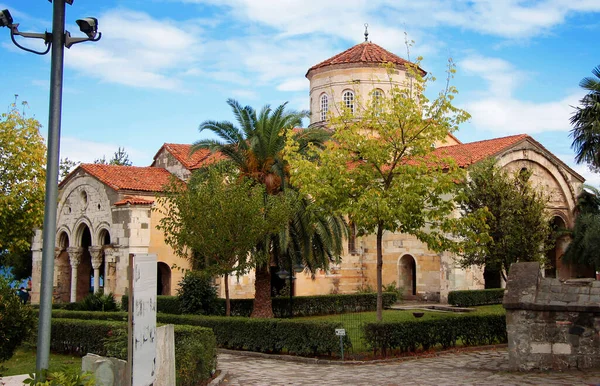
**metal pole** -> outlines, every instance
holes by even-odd
[[[65,0],[53,0],[53,17],[51,63],[50,91],[48,137],[45,197],[45,205],[43,231],[42,267],[41,278],[40,301],[36,365],[37,377],[44,377],[41,370],[48,369],[49,361],[53,283],[56,222],[58,190],[59,147],[61,126],[62,92],[64,54],[65,34]]]

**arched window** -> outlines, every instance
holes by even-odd
[[[374,109],[376,113],[376,114],[380,114],[382,112],[383,106],[382,108],[383,95],[383,91],[379,89],[375,89],[372,93],[372,101]]]
[[[325,121],[327,117],[328,111],[328,98],[327,94],[322,94],[320,100],[320,115],[321,121]]]
[[[343,102],[346,108],[350,110],[353,115],[354,113],[354,94],[353,92],[348,90],[349,91],[344,91],[343,96]]]

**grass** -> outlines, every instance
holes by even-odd
[[[364,323],[371,323],[376,322],[376,312],[362,312],[358,313],[350,313],[331,315],[306,317],[297,319],[334,322],[341,322],[346,330],[346,334],[349,336],[352,343],[352,351],[356,353],[367,351],[368,348],[363,341],[361,328]],[[462,315],[459,313],[444,312],[420,310],[383,310],[383,322],[394,322],[410,320],[416,320],[412,312],[422,312],[425,314],[417,320],[428,320]],[[487,314],[504,314],[505,311],[501,304],[475,307],[474,313]]]
[[[20,347],[15,353],[12,358],[5,362],[0,363],[0,367],[3,367],[2,372],[2,376],[8,376],[34,373],[36,369],[36,350],[33,348]],[[63,370],[81,372],[81,357],[72,355],[50,353],[49,362],[49,371],[56,371]]]

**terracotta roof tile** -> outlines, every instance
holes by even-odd
[[[157,153],[158,154],[164,148],[170,153],[188,170],[194,170],[206,165],[213,163],[222,159],[222,156],[218,153],[211,153],[211,151],[207,149],[203,149],[190,154],[192,145],[188,144],[179,144],[165,143]]]
[[[154,203],[154,199],[146,197],[132,196],[125,196],[125,198],[119,201],[118,201],[114,204],[115,206],[134,205],[149,205]]]
[[[456,161],[459,167],[465,167],[491,156],[494,155],[524,139],[531,138],[526,134],[520,134],[511,136],[455,145],[442,147],[435,150],[434,154],[440,157],[451,157]]]
[[[371,42],[363,42],[352,47],[326,60],[315,65],[308,70],[307,75],[313,70],[332,65],[352,63],[374,63],[378,64],[390,62],[394,64],[403,66],[412,63],[398,56]],[[421,71],[426,72],[421,69]]]
[[[132,190],[154,192],[159,192],[164,190],[164,186],[169,183],[172,176],[167,170],[161,168],[149,167],[123,166],[99,164],[81,164],[79,167],[105,184],[116,190]]]

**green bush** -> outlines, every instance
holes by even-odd
[[[468,346],[477,345],[485,345],[497,343],[505,343],[507,339],[505,315],[489,314],[485,315],[467,315],[449,316],[444,318],[418,321],[416,320],[397,322],[368,323],[363,326],[364,341],[376,352],[386,355],[388,350],[397,350],[401,352],[413,352],[420,348],[424,350],[437,346],[444,348],[453,347],[459,341]]]
[[[29,305],[23,304],[16,293],[16,289],[10,287],[8,280],[4,277],[0,275],[0,363],[11,358],[15,350],[23,341],[27,339],[35,327],[37,320],[35,312]]]
[[[504,293],[504,289],[500,288],[498,289],[470,290],[456,291],[450,291],[448,297],[448,303],[460,307],[466,307],[482,305],[501,304],[503,300]]]
[[[359,294],[343,294],[308,296],[297,296],[293,298],[293,302],[294,316],[312,316],[361,311],[371,311],[376,310],[376,293],[361,293]],[[182,314],[179,299],[175,296],[157,296],[157,312],[171,314]],[[253,307],[253,299],[231,299],[231,315],[249,317]],[[276,317],[287,317],[289,312],[289,297],[272,297],[273,311]],[[383,292],[383,302],[385,308],[395,303],[399,298],[397,292]],[[217,305],[216,309],[218,312],[212,315],[221,316],[225,316],[225,299],[218,298],[216,301]],[[127,310],[127,296],[123,296],[122,301],[122,309]]]
[[[87,295],[76,307],[77,310],[86,311],[114,311],[118,310],[118,308],[113,294],[111,293],[104,295],[102,291],[92,294]],[[66,309],[70,309],[68,306]]]
[[[181,309],[183,313],[193,314],[212,315],[220,313],[216,290],[213,284],[213,277],[203,272],[195,271],[188,271],[180,283],[177,291]]]
[[[35,374],[29,374],[29,378],[23,381],[24,384],[35,386],[94,386],[96,383],[92,374],[87,372],[83,373],[75,373],[67,371],[57,371],[53,372],[47,372],[45,377],[46,381],[44,382],[35,382]]]
[[[127,360],[127,324],[123,321],[70,319],[53,318],[51,340],[51,347],[53,351],[65,353],[84,355],[88,353],[93,353],[104,356],[112,356]],[[216,367],[216,341],[213,333],[210,329],[197,326],[175,325],[174,330],[175,336],[176,362],[178,385],[194,385],[209,378]],[[91,313],[71,312],[71,316],[84,316]],[[94,317],[101,314],[126,314],[124,313],[103,313],[93,312]],[[186,363],[193,357],[192,363]],[[70,311],[60,311],[65,313]]]

